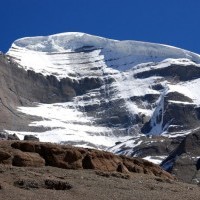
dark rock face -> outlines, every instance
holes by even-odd
[[[67,101],[71,100],[74,96],[79,95],[84,93],[88,90],[94,89],[100,87],[102,84],[101,80],[97,78],[85,78],[78,82],[74,80],[68,78],[64,78],[59,81],[55,76],[51,75],[46,77],[39,73],[34,73],[36,72],[30,70],[26,71],[24,69],[20,68],[14,63],[5,56],[0,56],[0,67],[5,78],[5,82],[7,83],[9,88],[5,87],[4,89],[8,89],[16,95],[18,96],[18,100],[17,104],[20,103],[23,105],[28,101],[32,102],[51,103]],[[11,78],[13,82],[9,84],[7,82],[10,82]]]
[[[20,68],[8,57],[2,54],[0,56],[0,74],[1,78],[0,85],[0,106],[1,104],[0,113],[0,130],[8,129],[11,130],[16,130],[27,129],[28,122],[32,121],[33,117],[25,116],[21,113],[15,109],[19,106],[29,106],[33,105],[33,102],[47,103],[64,102],[71,100],[74,96],[79,95],[87,91],[87,90],[96,88],[101,86],[102,82],[97,78],[87,78],[83,79],[79,82],[66,78],[58,81],[56,77],[52,75],[46,77],[41,74],[35,72],[30,70],[26,71],[24,69]]]
[[[182,67],[183,66],[175,65],[171,65],[171,66],[164,68],[154,69],[154,70],[142,72],[135,75],[138,78],[145,78],[150,77],[155,75],[164,77],[168,78],[173,77],[177,78],[175,79],[181,81],[186,81],[195,79],[200,77],[200,69],[195,66],[191,65]]]
[[[19,140],[19,137],[15,134],[9,134],[2,132],[0,134],[0,140]]]
[[[199,126],[199,120],[198,118],[199,114],[199,110],[195,103],[194,105],[191,99],[177,92],[171,92],[166,95],[163,99],[163,108],[161,108],[159,112],[155,109],[155,114],[152,116],[156,115],[156,121],[153,122],[152,119],[145,123],[141,130],[143,133],[147,134],[151,132],[151,134],[155,135],[159,135],[163,132],[161,131],[175,132],[188,130],[196,128],[200,127]],[[158,125],[156,124],[161,124],[161,118],[162,120],[162,128],[160,133],[156,132],[155,133],[152,131],[154,126]],[[171,124],[176,126],[170,126]],[[180,100],[181,102],[178,101]]]
[[[24,140],[39,141],[39,138],[36,137],[32,135],[25,135],[24,138]]]
[[[166,156],[176,147],[177,147],[180,142],[178,139],[174,139],[166,138],[161,136],[159,137],[150,138],[142,141],[144,142],[142,143],[138,146],[133,149],[132,150],[132,156],[145,157],[150,155],[153,156]]]
[[[165,178],[174,179],[171,175],[161,169],[159,166],[139,158],[131,158],[123,156],[118,156],[108,152],[100,151],[96,150],[57,145],[48,143],[30,142],[17,142],[1,141],[0,151],[1,157],[0,163],[5,163],[10,164],[14,166],[25,167],[34,167],[51,166],[68,169],[90,169],[110,172],[133,173],[138,173],[149,174]]]
[[[191,105],[179,104],[180,105],[174,104],[168,104],[167,108],[166,109],[164,120],[164,125],[165,125],[171,120],[173,120],[172,123],[178,126],[169,128],[168,131],[174,132],[175,131],[181,131],[188,130],[199,127],[199,121],[197,118],[196,106],[195,105]],[[176,128],[176,130],[173,129]]]
[[[8,134],[8,140],[20,140],[18,136],[15,134]]]
[[[194,131],[185,138],[175,150],[171,152],[169,156],[161,163],[161,167],[173,174],[174,174],[181,180],[191,183],[199,183],[200,181],[199,171],[199,167],[200,143],[200,130],[195,130],[197,131]]]
[[[124,155],[132,157],[137,157],[154,160],[157,163],[161,163],[163,159],[167,157],[182,141],[184,137],[182,137],[170,138],[162,136],[158,136],[146,137],[145,136],[135,139],[134,138],[129,140],[128,141],[117,144],[113,147],[112,147],[108,150],[116,154],[120,155]]]
[[[158,97],[154,96],[154,101],[151,101],[151,106],[157,105],[157,107],[151,118],[141,127],[141,132],[147,134],[160,135],[162,132],[167,131],[170,133],[177,132],[194,129],[199,127],[199,111],[198,106],[194,103],[192,99],[178,92],[168,91],[161,83],[163,79],[168,81],[171,85],[181,84],[187,81],[191,81],[200,78],[200,69],[194,65],[183,66],[176,64],[172,64],[162,68],[151,69],[141,72],[134,74],[135,78],[143,79],[148,78],[154,76],[159,76],[158,81],[160,78],[160,83],[155,83],[151,88],[155,90],[161,92],[162,96],[158,102]],[[158,124],[161,128],[158,130],[153,130]],[[135,98],[133,102],[136,102]]]

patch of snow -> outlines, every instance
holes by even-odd
[[[184,131],[172,133],[168,134],[169,133],[163,133],[162,136],[170,138],[183,137],[191,133],[193,131],[191,130],[187,131]]]
[[[170,100],[167,102],[172,103],[178,104],[189,105],[197,105],[194,103],[187,102],[179,101]]]
[[[169,92],[178,92],[192,99],[195,104],[200,105],[200,92],[199,87],[200,83],[200,79],[195,79],[195,80],[183,82],[175,85],[169,84]]]
[[[30,126],[43,127],[50,128],[50,130],[43,132],[27,132],[13,131],[5,130],[9,133],[14,133],[18,135],[20,139],[23,139],[24,135],[29,135],[29,134],[37,136],[42,142],[54,142],[59,143],[66,142],[70,143],[71,142],[75,142],[87,144],[91,145],[92,144],[97,147],[104,148],[112,146],[118,141],[124,141],[130,138],[130,136],[124,136],[122,137],[116,136],[112,133],[112,129],[95,124],[92,117],[89,117],[75,108],[73,103],[69,102],[65,103],[45,104],[40,104],[36,107],[19,107],[18,110],[26,114],[36,116],[43,119],[40,121],[35,121],[28,125]]]
[[[147,156],[142,158],[144,159],[158,165],[162,163],[161,162],[168,156]]]
[[[158,101],[157,100],[157,104],[156,108],[153,113],[151,119],[151,127],[152,127],[151,131],[147,134],[152,135],[161,135],[165,130],[166,132],[167,127],[163,127],[164,111],[165,113],[164,106],[164,99],[166,94],[168,90],[167,86],[163,92],[162,92]]]
[[[4,130],[8,133],[11,134],[15,134],[22,140],[23,140],[25,135],[33,135],[39,138],[41,142],[63,143],[78,143],[78,144],[74,146],[83,146],[89,148],[97,148],[104,149],[114,145],[116,141],[123,140],[121,141],[126,140],[131,137],[118,137],[102,135],[94,135],[80,130],[76,131],[74,130],[70,130],[70,126],[68,130],[64,129],[58,128],[43,132],[26,132],[16,131]]]
[[[146,136],[141,134],[141,135],[132,137],[127,140],[120,141],[120,143],[107,149],[107,151],[109,151],[116,154],[124,155],[128,156],[132,156],[133,150],[136,147],[142,144],[143,140],[142,141],[141,137],[146,137]]]

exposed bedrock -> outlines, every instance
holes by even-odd
[[[192,65],[184,66],[182,66],[173,64],[167,67],[163,68],[152,69],[147,71],[141,72],[136,74],[135,77],[140,78],[145,78],[153,76],[159,76],[169,78],[174,78],[174,80],[185,81],[193,80],[199,78],[200,76],[200,68]]]
[[[199,183],[200,181],[200,162],[199,158],[200,152],[200,130],[198,129],[197,129],[187,136],[185,138],[178,146],[175,150],[172,151],[169,155],[161,164],[162,167],[169,172],[176,175],[180,180],[191,183]]]
[[[41,74],[30,70],[26,71],[24,69],[17,67],[19,66],[8,57],[4,55],[0,55],[0,75],[1,79],[0,84],[0,129],[2,130],[6,129],[13,130],[18,130],[27,129],[27,124],[31,121],[36,118],[33,116],[26,116],[16,110],[17,106],[34,106],[34,102],[41,103],[52,103],[65,102],[70,100],[76,96],[84,93],[88,90],[100,87],[102,85],[102,81],[98,78],[82,78],[79,82],[68,78],[61,79],[60,82],[54,75],[46,76],[46,77]]]
[[[163,178],[174,179],[174,177],[160,168],[159,166],[152,163],[139,158],[131,158],[123,156],[118,156],[108,152],[89,149],[71,147],[69,146],[59,145],[47,143],[31,142],[19,142],[1,141],[0,152],[1,158],[0,163],[5,164],[22,167],[33,167],[50,166],[68,169],[89,169],[105,171],[109,172],[134,173],[138,173],[149,174]]]
[[[200,113],[200,109],[197,105],[193,103],[192,99],[178,92],[168,92],[161,100],[163,105],[159,107],[155,111],[150,119],[147,123],[145,123],[141,130],[143,133],[148,134],[159,135],[165,131],[169,132],[169,133],[181,131],[190,130],[194,128],[198,128],[200,123],[199,119]],[[159,125],[160,127],[158,130],[157,127],[155,127]]]

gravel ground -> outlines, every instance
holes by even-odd
[[[200,200],[200,187],[196,185],[192,185],[174,181],[166,180],[153,176],[138,174],[126,175],[118,173],[112,173],[88,170],[68,170],[51,167],[35,168],[22,168],[5,166],[1,165],[0,168],[0,199],[21,200],[55,200],[100,200],[152,200],[156,199],[161,200],[191,200]]]

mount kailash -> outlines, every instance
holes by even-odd
[[[175,47],[159,44],[135,41],[123,41],[113,40],[76,32],[44,36],[23,38],[15,41],[7,53],[0,55],[0,73],[1,77],[0,88],[0,128],[2,132],[9,134],[15,133],[21,139],[26,135],[34,135],[42,141],[69,144],[78,146],[103,149],[119,154],[141,157],[162,165],[168,170],[172,170],[177,164],[177,160],[182,154],[177,150],[186,138],[192,135],[198,135],[200,126],[200,55]],[[199,154],[195,153],[187,158],[192,162],[191,166],[194,170],[186,181],[190,182],[199,180],[197,163]],[[200,146],[200,142],[196,139],[195,145]]]

